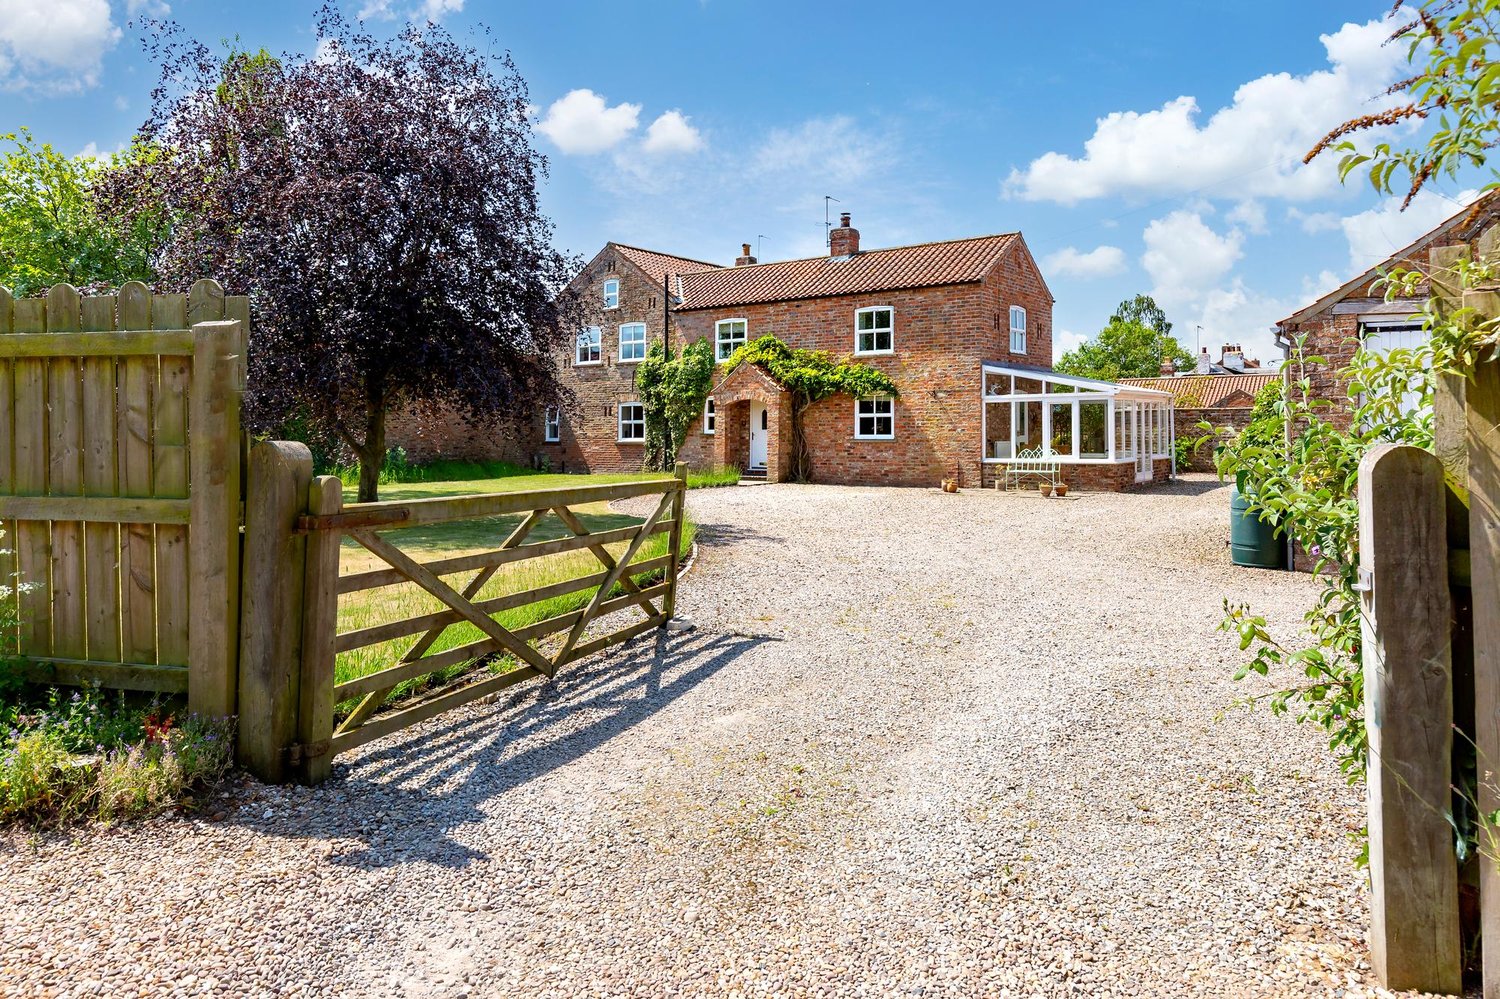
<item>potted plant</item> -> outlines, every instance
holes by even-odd
[[[1060,481],[1055,484],[1054,489],[1054,494],[1058,497],[1066,497],[1069,487],[1065,481]]]
[[[1053,489],[1053,485],[1051,482],[1043,481],[1038,483],[1038,489],[1042,497],[1050,497]]]

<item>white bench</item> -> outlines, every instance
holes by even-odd
[[[1014,459],[1004,465],[1003,481],[1006,487],[1018,486],[1028,477],[1055,484],[1059,473],[1059,464],[1055,457],[1044,454],[1040,448],[1019,450]]]

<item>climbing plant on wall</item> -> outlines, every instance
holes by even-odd
[[[645,470],[663,470],[672,468],[689,428],[701,414],[713,382],[714,352],[707,340],[701,339],[685,346],[677,356],[661,343],[654,344],[636,370],[635,381],[645,418]]]
[[[789,472],[792,481],[806,482],[811,480],[811,458],[803,426],[804,413],[815,403],[839,394],[860,398],[883,395],[895,397],[899,392],[890,377],[880,370],[858,362],[836,360],[827,352],[790,347],[773,335],[765,335],[738,348],[727,361],[726,371],[731,372],[746,362],[759,366],[791,394],[791,460]]]

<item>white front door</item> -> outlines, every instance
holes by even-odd
[[[764,404],[754,402],[750,403],[750,414],[749,467],[759,469],[766,468],[768,449],[768,413]]]

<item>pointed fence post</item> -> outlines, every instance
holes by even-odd
[[[1368,786],[1372,964],[1386,988],[1452,994],[1462,989],[1456,858],[1446,814],[1450,807],[1453,700],[1449,630],[1451,623],[1443,468],[1433,453],[1411,446],[1379,445],[1362,458],[1358,476],[1360,567],[1363,601],[1362,661],[1369,746]]]

